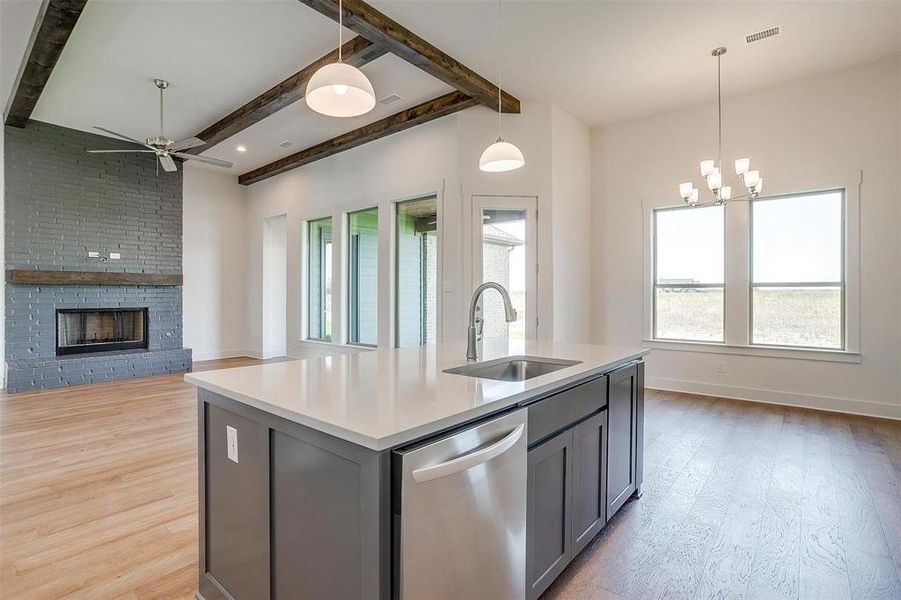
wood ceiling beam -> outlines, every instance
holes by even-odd
[[[4,119],[4,124],[21,128],[25,127],[76,24],[88,0],[44,0],[42,4],[21,65],[6,108]]]
[[[242,131],[291,104],[303,98],[307,82],[317,70],[326,64],[337,62],[338,54],[337,49],[320,58],[210,126],[196,134],[198,138],[204,140],[206,144],[185,151],[191,154],[199,154]],[[362,36],[358,36],[342,45],[342,58],[344,62],[358,68],[384,55],[387,51]]]
[[[477,105],[477,101],[461,92],[457,91],[436,98],[392,115],[303,150],[243,174],[239,176],[239,184],[248,185],[367,143],[436,119]]]
[[[478,103],[496,110],[498,105],[498,90],[497,86],[368,4],[362,0],[343,0],[343,23],[345,27],[366,38],[470,97],[476,99]],[[298,0],[303,4],[338,22],[338,0]],[[501,102],[503,113],[520,113],[520,100],[503,91]]]

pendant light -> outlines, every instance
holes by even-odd
[[[501,102],[501,8],[500,0],[498,0],[498,27],[497,31],[498,59],[498,74],[497,78],[498,96],[498,136],[496,141],[485,149],[480,158],[479,167],[482,172],[502,172],[514,170],[525,165],[524,156],[518,147],[510,142],[504,141],[500,134],[502,109]]]
[[[366,114],[375,107],[376,99],[372,85],[364,73],[351,65],[342,62],[343,29],[343,1],[339,0],[339,33],[338,62],[325,65],[316,71],[308,82],[305,95],[306,104],[313,110],[324,115],[336,117],[352,117]]]

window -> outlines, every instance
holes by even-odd
[[[348,343],[372,346],[378,345],[378,208],[372,208],[348,213]]]
[[[308,339],[330,341],[332,333],[332,220],[330,216],[322,219],[308,221]]]
[[[417,346],[436,342],[438,263],[437,259],[438,239],[438,227],[437,198],[431,197],[396,203],[396,346],[401,347]]]
[[[724,342],[724,210],[721,205],[702,208],[684,208],[656,209],[654,213],[653,334],[655,339]]]
[[[840,349],[845,348],[844,331],[844,194],[842,190],[761,199],[751,202],[751,344]]]

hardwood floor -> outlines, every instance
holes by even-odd
[[[630,501],[548,590],[544,598],[756,598],[763,599],[808,598],[901,599],[901,422],[649,390],[646,399],[645,479],[642,498]]]
[[[683,394],[647,391],[644,497],[629,502],[548,591],[547,598],[901,598],[901,423]],[[194,389],[178,375],[0,396],[0,597],[5,598],[191,598],[197,581],[196,414]],[[198,369],[254,363],[254,359],[231,359],[196,365]]]

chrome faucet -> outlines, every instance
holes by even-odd
[[[472,296],[469,313],[468,335],[467,342],[467,361],[476,361],[478,358],[476,342],[477,338],[475,313],[479,298],[486,289],[493,288],[497,290],[500,294],[504,303],[505,315],[505,319],[508,323],[516,321],[517,317],[517,312],[513,306],[509,295],[506,289],[498,283],[492,282],[486,282],[477,287]],[[484,319],[480,319],[481,324]]]

